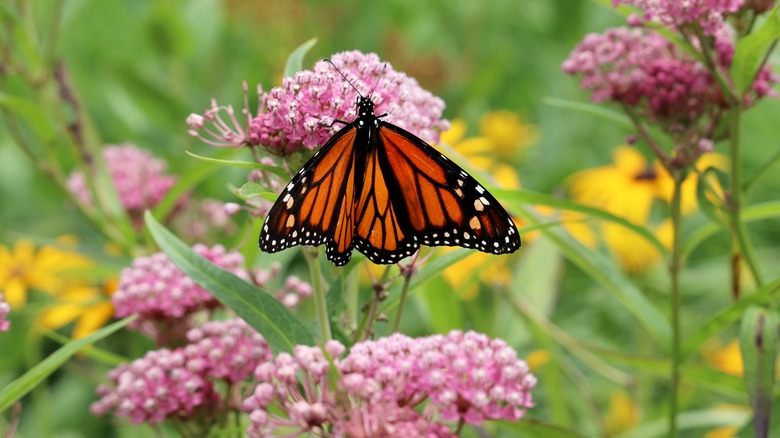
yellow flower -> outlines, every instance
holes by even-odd
[[[513,112],[504,110],[500,110],[487,113],[481,118],[480,125],[480,133],[490,139],[494,146],[493,150],[498,156],[512,158],[518,150],[526,148],[537,143],[539,139],[539,130],[535,125],[525,124],[517,114]]]
[[[565,230],[584,245],[590,248],[595,248],[597,243],[597,239],[592,227],[589,217],[585,214],[579,212],[568,210],[558,210],[545,206],[535,206],[536,210],[552,222],[559,221]],[[535,231],[527,233],[523,236],[529,242],[538,237],[540,231]]]
[[[527,355],[525,359],[529,367],[532,372],[536,372],[539,368],[546,364],[552,359],[552,354],[547,350],[539,349],[532,351]]]
[[[12,308],[20,307],[26,303],[28,289],[40,290],[50,294],[57,294],[67,282],[64,275],[67,271],[89,268],[93,265],[90,259],[75,252],[62,250],[53,246],[45,246],[36,251],[34,243],[24,238],[15,243],[12,249],[0,244],[0,288],[3,292],[7,301]]]
[[[610,404],[606,415],[605,424],[606,432],[607,436],[613,436],[629,430],[637,425],[640,418],[640,411],[638,405],[632,401],[628,394],[622,391],[617,391],[612,393],[610,400]]]
[[[658,249],[640,235],[621,225],[609,222],[601,224],[601,229],[605,243],[623,270],[629,273],[639,273],[661,261],[661,255]],[[671,221],[666,219],[659,226],[652,230],[662,245],[667,249],[671,247],[673,230]]]
[[[658,164],[649,165],[644,158],[636,149],[628,147],[619,147],[613,154],[614,164],[581,171],[572,176],[569,181],[573,199],[582,204],[597,207],[636,223],[645,223],[649,216],[650,209],[654,200],[658,197],[659,188],[659,180],[666,178],[672,179]]]
[[[699,177],[696,172],[691,172],[682,184],[682,197],[681,210],[684,215],[693,213],[698,207],[697,188]],[[728,163],[728,159],[723,155],[711,153],[703,155],[695,164],[695,167],[700,173],[710,167],[714,167],[720,169],[725,169]],[[659,197],[667,202],[671,202],[674,188],[674,183],[671,177],[664,171],[667,177],[659,181]],[[711,179],[710,183],[716,188],[716,192],[722,197],[722,190],[714,177],[710,177]]]
[[[742,376],[744,372],[744,368],[739,343],[737,339],[732,340],[724,346],[718,339],[711,339],[704,343],[701,348],[701,353],[705,360],[711,364],[715,368],[725,373],[737,376]]]
[[[76,320],[72,335],[73,340],[87,336],[105,325],[113,316],[114,310],[110,297],[116,290],[118,283],[115,278],[104,283],[102,287],[79,284],[75,284],[67,288],[58,295],[58,303],[47,308],[38,319],[38,323],[44,328],[56,330]]]
[[[658,161],[650,163],[634,148],[624,146],[616,149],[613,155],[614,164],[581,171],[572,176],[569,181],[572,197],[576,202],[604,210],[638,225],[645,226],[654,231],[660,242],[669,249],[671,245],[672,235],[671,223],[667,220],[655,225],[649,223],[653,203],[657,200],[670,201],[674,184],[672,177]],[[638,273],[656,264],[661,258],[659,251],[639,235],[618,224],[607,222],[595,229],[601,232],[602,239],[626,273]],[[696,194],[697,176],[693,171],[683,184],[682,191],[682,213],[689,214],[697,209]],[[708,154],[701,157],[697,165],[698,169],[703,170],[710,166],[725,167],[726,158],[716,154]]]

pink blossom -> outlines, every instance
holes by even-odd
[[[207,322],[203,326],[191,329],[186,336],[190,344],[185,347],[185,351],[188,361],[188,368],[204,374],[213,379],[221,380],[230,383],[236,383],[244,380],[251,375],[257,366],[261,363],[271,359],[272,355],[270,348],[264,338],[241,319]]]
[[[170,224],[177,234],[187,241],[206,242],[212,242],[224,234],[231,235],[236,231],[236,225],[228,213],[229,211],[227,204],[222,201],[214,199],[203,199],[199,200],[192,200],[182,209],[176,215]]]
[[[373,341],[366,341],[354,345],[347,356],[341,360],[345,348],[334,340],[325,345],[330,361],[320,348],[297,346],[294,355],[283,353],[254,370],[257,385],[252,396],[244,400],[244,410],[250,413],[249,436],[267,436],[279,428],[317,435],[331,428],[337,436],[420,436],[443,437],[453,436],[446,425],[431,420],[437,416],[446,421],[480,424],[485,420],[518,420],[532,404],[530,391],[537,381],[526,365],[504,341],[473,332],[454,331],[446,335],[412,338],[399,334]],[[334,387],[329,381],[331,363],[335,365],[340,376]],[[425,416],[413,409],[426,402]]]
[[[163,199],[176,182],[177,177],[164,174],[166,167],[166,162],[156,158],[148,151],[137,147],[131,144],[107,145],[103,150],[104,159],[110,176],[123,207],[128,213],[138,229],[142,228],[142,217],[144,210],[154,207]],[[67,187],[77,198],[81,203],[87,206],[93,206],[93,200],[84,174],[77,170],[70,175],[67,181]]]
[[[260,115],[253,120],[252,127],[260,134],[261,143],[283,154],[289,153],[301,147],[314,148],[322,145],[342,126],[333,120],[350,122],[356,118],[355,104],[358,94],[326,61],[319,61],[313,69],[296,73],[293,78],[284,78],[282,86],[271,90],[266,101],[267,113]],[[389,63],[382,62],[376,54],[354,51],[338,53],[332,56],[331,61],[352,83],[365,96],[371,95],[377,114],[387,113],[385,120],[409,131],[429,142],[437,142],[440,132],[448,129],[448,123],[441,119],[444,102],[419,86],[418,82],[401,72],[395,71]]]
[[[142,358],[120,366],[109,372],[110,385],[101,385],[97,391],[100,399],[92,405],[91,410],[95,415],[105,415],[112,410],[116,416],[126,417],[136,424],[141,422],[158,423],[170,418],[182,420],[198,417],[198,424],[208,424],[207,419],[215,419],[219,410],[230,408],[222,402],[234,396],[230,390],[230,385],[246,380],[257,366],[271,357],[270,349],[264,338],[239,319],[209,322],[200,328],[190,330],[186,335],[192,344],[174,350],[164,349],[149,352]],[[228,385],[214,385],[218,380]]]
[[[599,34],[592,33],[586,36],[562,65],[563,72],[580,77],[580,86],[592,93],[592,100],[596,102],[609,101],[619,102],[629,106],[649,120],[669,126],[691,126],[711,109],[727,105],[720,88],[706,67],[656,32],[643,29],[613,28]],[[732,35],[724,28],[715,35],[714,42],[718,56],[719,68],[725,71],[729,68],[734,49]],[[752,88],[756,98],[775,94],[771,84],[777,83],[777,77],[766,67],[757,77]],[[746,105],[751,103],[751,98],[747,97]]]
[[[211,294],[181,272],[164,253],[157,253],[150,256],[135,258],[131,267],[123,269],[120,275],[118,290],[112,297],[116,316],[121,318],[136,313],[140,316],[130,326],[156,339],[159,345],[170,345],[179,342],[191,325],[191,316],[200,311],[209,311],[221,305]],[[216,265],[248,280],[248,274],[242,267],[244,260],[239,253],[229,252],[219,245],[210,248],[199,244],[194,246],[193,250]]]
[[[706,35],[713,35],[723,26],[725,14],[736,12],[743,4],[745,0],[613,0],[613,6],[616,7],[621,4],[627,4],[644,10],[642,21],[652,21],[676,30],[694,24],[700,26]]]
[[[216,393],[213,385],[202,374],[188,370],[186,354],[180,349],[174,350],[163,349],[149,352],[142,358],[120,366],[110,371],[108,375],[111,385],[100,385],[97,390],[100,399],[91,406],[91,411],[97,415],[104,415],[113,410],[116,416],[129,418],[131,422],[135,424],[143,422],[158,423],[169,417],[184,419],[203,413],[197,408],[211,409],[220,403],[220,396]]]
[[[5,303],[3,295],[0,291],[0,331],[7,331],[10,327],[10,321],[5,320],[7,316],[10,312],[10,306],[6,301]]]

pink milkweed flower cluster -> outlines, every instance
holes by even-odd
[[[136,258],[130,267],[123,269],[120,275],[118,289],[112,296],[116,316],[120,318],[134,314],[140,315],[130,326],[155,339],[159,345],[172,345],[181,341],[184,335],[192,326],[191,316],[202,311],[210,312],[221,304],[207,291],[198,285],[177,268],[170,260],[166,254],[161,252],[145,257]],[[196,243],[193,250],[214,264],[247,280],[249,275],[243,267],[244,259],[241,254],[228,251],[219,244],[211,248]]]
[[[536,382],[528,367],[504,341],[473,332],[453,331],[446,335],[412,338],[399,334],[373,341],[354,344],[346,358],[338,359],[345,349],[339,342],[331,341],[324,346],[329,358],[319,348],[298,346],[293,355],[282,353],[273,360],[258,366],[254,375],[258,383],[252,395],[244,403],[244,408],[250,415],[249,436],[269,436],[279,429],[323,435],[329,429],[334,436],[399,436],[400,431],[412,434],[404,436],[453,436],[444,424],[431,420],[437,415],[441,420],[478,425],[487,420],[518,420],[533,404],[530,392]],[[334,388],[330,383],[332,361],[340,376]],[[423,415],[414,409],[427,402]]]
[[[4,301],[4,296],[0,291],[0,331],[7,331],[10,327],[10,322],[5,319],[10,312],[10,305]]]
[[[312,149],[323,145],[342,125],[333,121],[352,122],[356,116],[355,105],[358,94],[329,63],[320,60],[312,70],[305,70],[283,80],[283,85],[264,93],[258,88],[260,108],[255,116],[251,117],[248,107],[244,109],[245,115],[251,119],[247,127],[236,116],[231,106],[218,106],[215,101],[204,115],[191,114],[187,120],[191,134],[212,145],[237,147],[249,145],[263,145],[276,155],[288,155],[302,148]],[[439,133],[448,129],[449,123],[441,118],[445,102],[420,86],[416,80],[394,70],[390,64],[381,61],[376,54],[353,51],[334,54],[331,59],[334,64],[364,96],[371,94],[377,114],[387,113],[385,120],[408,130],[428,142],[438,142]]]
[[[626,4],[639,8],[644,12],[641,17],[633,16],[629,18],[629,23],[635,25],[650,21],[654,22],[666,27],[679,30],[691,25],[698,25],[705,35],[714,35],[720,30],[724,23],[724,15],[737,12],[743,6],[744,0],[613,0],[613,6],[616,7],[621,4]]]
[[[272,356],[270,349],[264,338],[239,319],[208,323],[187,333],[190,345],[172,350],[162,349],[149,352],[142,358],[111,370],[108,375],[111,384],[99,386],[97,390],[100,399],[91,405],[91,411],[97,415],[104,415],[113,411],[116,416],[128,418],[134,424],[143,422],[158,423],[168,419],[186,420],[198,416],[198,424],[208,425],[213,423],[218,415],[235,403],[232,385],[248,378],[254,368]],[[216,385],[223,381],[226,385]]]
[[[644,29],[612,28],[601,34],[592,33],[586,36],[563,63],[563,72],[580,77],[580,86],[592,93],[592,100],[596,102],[611,101],[624,104],[649,120],[677,130],[693,125],[710,110],[728,106],[722,92],[706,67],[656,32]],[[735,47],[725,27],[715,40],[718,68],[725,70],[729,68]],[[760,72],[752,86],[756,98],[776,95],[771,86],[779,80],[767,67]]]
[[[137,229],[141,229],[143,212],[155,206],[162,200],[178,180],[175,176],[165,174],[166,163],[155,157],[148,151],[130,144],[108,145],[103,149],[103,157],[110,176],[122,205],[132,220]],[[93,206],[93,200],[84,174],[80,171],[73,171],[67,181],[67,187],[84,206]]]

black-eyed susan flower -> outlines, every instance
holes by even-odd
[[[672,229],[669,219],[651,223],[651,212],[655,201],[670,202],[674,184],[673,178],[658,161],[649,162],[634,148],[623,146],[614,151],[612,164],[578,172],[569,179],[570,192],[573,199],[579,203],[601,209],[641,226],[645,226],[655,233],[659,241],[666,247],[670,247],[672,239]],[[641,236],[624,226],[609,222],[593,224],[594,228],[625,272],[638,273],[656,264],[662,258],[658,249]],[[698,206],[696,191],[699,175],[693,171],[683,184],[681,204],[682,214],[690,214],[696,211]],[[709,153],[702,156],[696,163],[696,169],[702,171],[711,166],[723,169],[726,165],[726,158],[718,154]]]
[[[3,292],[6,300],[12,309],[23,306],[27,300],[28,291],[32,289],[39,290],[54,295],[62,291],[63,287],[67,285],[68,279],[66,273],[70,271],[87,269],[93,266],[92,260],[76,252],[61,249],[55,246],[44,246],[38,249],[32,241],[25,239],[20,239],[14,243],[13,248],[0,244],[0,288]]]

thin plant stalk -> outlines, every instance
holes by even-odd
[[[671,280],[670,302],[671,308],[672,341],[670,386],[669,397],[669,414],[668,421],[670,438],[677,438],[677,415],[679,410],[678,399],[681,363],[682,359],[681,350],[682,339],[680,317],[681,296],[680,285],[680,274],[682,262],[681,228],[682,216],[681,210],[682,184],[686,177],[686,169],[677,169],[674,173],[674,189],[671,207],[671,217],[673,230],[671,259],[669,268]]]
[[[321,273],[321,268],[319,258],[315,255],[304,249],[304,253],[310,269],[310,274],[312,283],[315,308],[316,313],[320,324],[320,328],[323,342],[331,340],[332,336],[328,314],[325,294],[326,293]]]
[[[730,132],[730,165],[731,189],[728,207],[730,217],[732,237],[732,274],[733,294],[736,300],[740,294],[739,285],[739,272],[743,261],[750,271],[757,286],[761,286],[763,282],[751,242],[750,242],[744,222],[741,217],[743,200],[741,133],[741,107],[738,103],[731,111]]]
[[[411,275],[406,274],[402,277],[404,277],[401,295],[395,321],[393,328],[393,332],[398,332],[399,330],[403,312],[408,295],[411,279]]]

